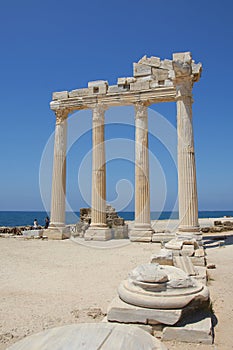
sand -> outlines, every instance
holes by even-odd
[[[149,262],[151,254],[161,249],[159,244],[139,243],[124,243],[122,247],[117,246],[113,243],[108,243],[106,250],[98,247],[89,247],[78,244],[70,240],[62,241],[56,241],[26,240],[22,238],[0,238],[0,296],[0,350],[4,350],[11,344],[28,335],[53,327],[67,324],[85,322],[100,322],[105,315],[108,305],[117,293],[117,287],[120,281],[125,278],[130,270],[141,263]],[[232,349],[231,333],[233,317],[233,276],[232,272],[233,258],[233,240],[229,238],[225,247],[219,248],[218,244],[211,245],[207,248],[208,262],[216,264],[216,269],[210,270],[210,289],[214,310],[219,323],[215,328],[215,345],[181,344],[172,342],[166,343],[169,349],[187,350],[192,349],[217,349],[221,350]]]

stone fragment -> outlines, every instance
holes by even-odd
[[[154,233],[152,237],[152,242],[162,242],[163,245],[164,243],[169,241],[174,238],[175,234],[173,233],[166,232],[164,233],[160,232],[162,233]]]
[[[205,251],[203,247],[196,249],[195,252],[194,256],[197,257],[204,257],[205,255]]]
[[[190,256],[188,257],[194,256],[194,246],[192,245],[187,244],[183,244],[181,252],[182,257],[183,256]]]
[[[73,90],[69,92],[69,96],[70,98],[77,97],[81,97],[87,95],[85,96],[89,95],[90,91],[90,89],[88,88],[82,88],[84,89],[79,89]]]
[[[206,262],[205,257],[198,257],[192,256],[194,257],[190,257],[191,260],[194,266],[205,266],[206,264]]]
[[[55,100],[60,100],[67,99],[68,97],[68,91],[62,91],[60,92],[54,92],[52,96],[52,99]]]
[[[172,60],[164,59],[166,60],[161,61],[160,66],[160,68],[169,70],[173,69]]]
[[[118,85],[113,85],[108,87],[108,91],[106,92],[111,93],[119,93],[121,91]]]
[[[159,67],[160,65],[160,58],[158,57],[152,56],[150,59],[150,61],[151,65],[155,67]]]
[[[157,263],[161,265],[168,265],[173,266],[173,255],[172,251],[170,251],[166,249],[161,249],[159,253],[156,253],[152,255],[151,259],[151,263]]]
[[[165,248],[175,250],[181,250],[183,245],[183,241],[177,240],[175,237],[173,240],[172,238],[169,242],[165,243]]]
[[[109,306],[107,313],[107,317],[108,321],[114,322],[125,323],[135,323],[155,325],[156,324],[163,324],[172,325],[178,322],[182,314],[182,309],[168,310],[144,308],[126,303],[118,297],[116,297]]]
[[[174,266],[181,269],[190,276],[195,276],[196,274],[196,272],[190,258],[187,256],[175,256],[174,259]]]
[[[124,77],[122,78],[118,78],[117,84],[120,85],[129,85],[129,84],[134,82],[137,80],[133,77]]]
[[[148,90],[150,88],[150,84],[149,81],[145,81],[143,82],[139,82],[131,83],[130,86],[130,90],[133,91]]]
[[[153,75],[155,79],[160,81],[163,80],[168,79],[168,70],[157,68],[152,68],[152,75]]]
[[[183,326],[177,327],[165,327],[163,330],[162,340],[167,341],[173,340],[182,342],[195,343],[212,344],[213,340],[212,331],[212,324],[210,316],[193,322],[192,318],[188,321],[191,322]]]
[[[96,80],[98,81],[92,81],[88,82],[88,87],[93,87],[104,86],[108,86],[108,81],[100,80]]]
[[[147,65],[143,64],[134,63],[133,66],[134,73],[134,77],[138,77],[142,76],[151,75],[151,67]]]
[[[200,283],[204,284],[202,285],[207,285],[207,268],[204,266],[195,266],[195,270],[196,274],[194,278]]]
[[[179,53],[173,53],[173,61],[179,61],[191,64],[192,60],[192,57],[191,52],[183,52]]]

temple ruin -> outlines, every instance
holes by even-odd
[[[134,227],[129,233],[131,241],[151,241],[153,232],[150,219],[150,193],[148,147],[148,107],[153,104],[164,102],[177,102],[178,168],[179,225],[178,235],[193,237],[201,240],[201,234],[198,221],[198,212],[195,158],[192,119],[192,85],[200,79],[202,64],[193,62],[191,52],[173,53],[172,60],[166,59],[162,60],[157,57],[142,57],[138,62],[133,64],[133,77],[118,78],[117,85],[110,86],[107,81],[102,80],[89,82],[88,87],[70,91],[54,92],[50,107],[55,113],[56,119],[52,189],[51,214],[51,221],[48,232],[49,238],[59,239],[65,236],[66,163],[67,118],[69,114],[79,110],[91,109],[93,113],[92,140],[92,219],[91,224],[85,234],[85,239],[102,240],[107,240],[111,238],[110,230],[107,226],[105,213],[106,203],[106,177],[104,127],[105,112],[109,107],[118,106],[133,105],[135,109],[135,222]]]

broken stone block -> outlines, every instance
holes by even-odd
[[[108,86],[103,84],[104,85],[94,86],[89,87],[89,90],[90,94],[106,94]]]
[[[161,265],[168,265],[173,266],[173,252],[166,249],[161,249],[159,253],[153,254],[151,258],[151,263],[157,263]]]
[[[143,82],[139,82],[131,83],[130,86],[130,90],[133,91],[148,90],[150,88],[150,84],[149,81],[145,81]]]
[[[179,53],[173,53],[173,61],[179,61],[191,64],[192,62],[192,57],[191,52],[183,52]]]
[[[152,56],[150,59],[150,61],[151,65],[155,67],[159,67],[160,65],[160,58],[158,57]]]
[[[98,81],[92,81],[88,82],[88,87],[96,87],[104,85],[106,86],[107,85],[108,87],[108,81],[100,80],[96,80]]]
[[[165,243],[165,248],[173,250],[181,250],[183,245],[183,241],[179,240],[178,241],[175,237],[173,240],[172,238],[169,242]]]
[[[152,74],[156,80],[161,81],[168,79],[168,70],[157,68],[152,68]]]
[[[187,275],[191,276],[195,276],[196,274],[196,272],[192,263],[189,257],[187,256],[175,256],[173,260],[174,262],[174,266],[183,270]]]
[[[183,256],[190,256],[188,257],[194,256],[194,246],[189,244],[183,244],[181,252],[182,257]]]
[[[164,59],[166,60],[161,61],[160,66],[160,68],[169,70],[173,69],[172,62],[172,60]]]
[[[73,90],[69,92],[69,96],[70,98],[77,97],[81,97],[87,95],[85,96],[89,95],[90,92],[88,88],[82,88],[84,89],[79,89]]]
[[[180,309],[171,310],[161,309],[153,309],[136,306],[127,303],[123,301],[118,297],[116,297],[109,306],[107,313],[107,317],[108,321],[114,322],[125,323],[135,323],[155,325],[156,324],[167,324],[172,325],[178,322],[182,314],[182,310]]]
[[[120,90],[118,85],[111,85],[113,86],[109,86],[108,89],[108,93],[118,93],[122,90]]]
[[[206,262],[205,257],[198,257],[192,256],[194,257],[190,257],[191,260],[194,266],[206,266]]]
[[[203,247],[196,249],[195,252],[194,256],[197,257],[204,257],[205,255],[205,251]]]
[[[151,70],[152,68],[150,66],[143,64],[134,63],[133,66],[134,73],[134,77],[138,77],[142,76],[151,75]]]
[[[68,97],[68,91],[62,91],[60,92],[54,92],[52,95],[52,99],[55,100],[60,100],[67,99]]]
[[[206,318],[195,321],[194,322],[191,318],[189,321],[186,325],[178,327],[165,327],[163,330],[162,340],[167,341],[173,340],[182,342],[195,343],[212,344],[213,340],[212,331],[212,324],[211,319],[210,317],[206,317]]]

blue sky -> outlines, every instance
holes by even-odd
[[[193,113],[198,185],[199,206],[200,210],[233,210],[233,123],[232,86],[233,66],[230,61],[233,56],[233,26],[232,21],[233,3],[229,0],[215,1],[199,0],[194,2],[166,0],[122,1],[85,1],[72,0],[68,2],[57,0],[25,1],[8,0],[0,2],[1,74],[0,86],[1,92],[0,114],[1,118],[1,135],[0,139],[1,155],[0,210],[44,210],[40,192],[39,177],[41,158],[46,145],[54,129],[55,118],[49,107],[52,91],[70,90],[87,86],[87,81],[105,79],[111,84],[116,83],[117,77],[132,75],[132,63],[139,60],[144,54],[158,56],[162,58],[171,58],[173,52],[191,51],[194,59],[203,63],[203,72],[201,80],[195,84],[193,91],[194,97]],[[85,188],[79,189],[77,172],[86,153],[91,150],[91,134],[90,129],[74,143],[68,155],[67,197],[72,209],[77,210],[86,203],[80,194]],[[171,210],[175,204],[177,189],[177,175],[174,163],[166,149],[152,134],[150,140],[150,150],[161,166],[160,173],[165,173],[167,193],[164,204],[164,209]],[[129,161],[117,160],[109,162],[107,169],[108,200],[113,200],[116,195],[115,186],[120,179],[126,179],[133,184],[133,166]],[[134,131],[132,125],[107,125],[106,130],[106,139],[121,137],[134,140]],[[175,103],[152,105],[153,110],[157,111],[174,126],[176,122]],[[163,185],[157,173],[151,173],[152,190],[152,200],[156,202],[156,181],[161,191]],[[50,197],[52,158],[48,163],[48,173],[45,177],[47,184],[47,197]],[[77,115],[77,131],[81,123],[91,123],[91,114]],[[82,186],[90,190],[90,173]],[[160,192],[157,201],[162,203],[164,199]],[[126,209],[133,210],[133,200]],[[128,112],[129,124],[132,117]]]

